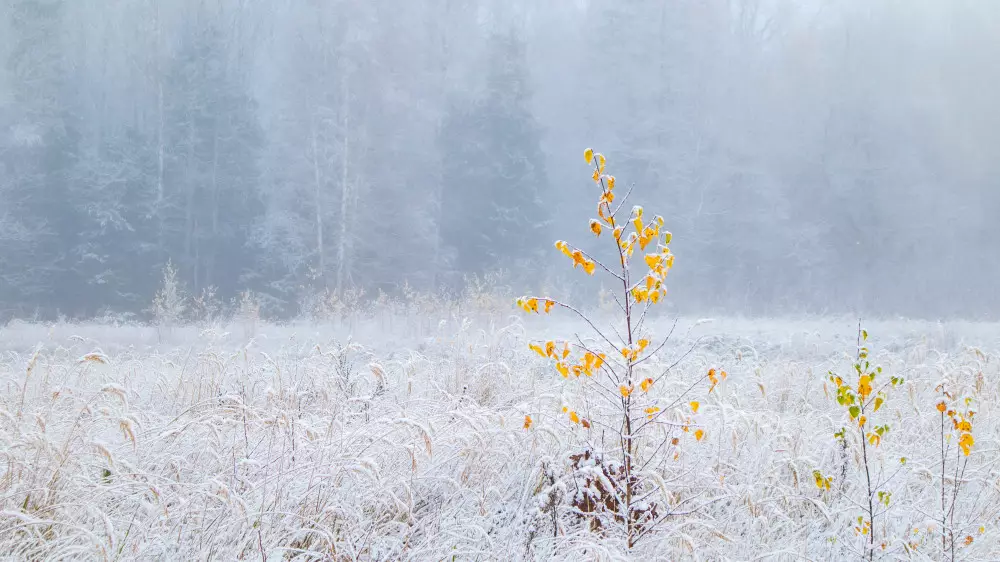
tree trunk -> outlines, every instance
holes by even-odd
[[[352,195],[349,180],[350,134],[350,111],[348,81],[345,75],[342,79],[342,89],[343,143],[341,165],[341,198],[340,221],[340,235],[338,239],[336,289],[339,294],[343,294],[344,286],[349,270],[348,240],[350,235],[350,229],[348,228],[350,203]]]
[[[312,129],[312,160],[314,176],[314,205],[317,260],[317,274],[321,280],[323,288],[328,288],[325,259],[324,236],[324,224],[322,198],[322,186],[317,137],[317,125],[314,118]]]

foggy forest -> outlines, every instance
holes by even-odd
[[[191,295],[213,288],[223,302],[252,289],[276,318],[296,315],[310,294],[351,289],[398,294],[405,285],[419,291],[455,290],[467,276],[500,270],[541,283],[553,276],[543,242],[574,232],[566,215],[590,213],[587,181],[577,173],[580,147],[595,144],[617,163],[617,175],[661,204],[685,264],[670,285],[676,310],[753,314],[860,313],[892,316],[994,318],[1000,313],[998,226],[1000,10],[982,1],[789,2],[760,0],[599,2],[331,1],[208,1],[5,0],[0,31],[0,314],[8,317],[94,317],[106,311],[144,313],[170,260]]]
[[[347,562],[498,561],[995,562],[1000,556],[1000,0],[0,0],[0,560]]]

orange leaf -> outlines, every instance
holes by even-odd
[[[599,221],[595,220],[590,220],[590,228],[596,236],[600,236],[602,231],[602,227]]]
[[[697,429],[694,433],[695,437],[697,441],[701,441],[704,437],[705,433],[702,429]]]
[[[693,412],[693,413],[697,413],[700,406],[700,403],[697,401],[691,401],[689,404]]]
[[[525,415],[524,420],[523,428],[525,429],[529,429],[533,423],[532,419],[529,415]]]

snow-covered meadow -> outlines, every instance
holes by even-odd
[[[474,309],[380,311],[331,322],[275,325],[248,320],[221,326],[152,327],[13,323],[0,330],[0,551],[13,559],[184,560],[497,560],[530,559],[741,560],[851,560],[859,484],[832,434],[848,421],[825,382],[828,370],[847,373],[855,350],[856,319],[763,320],[682,318],[658,361],[662,367],[681,359],[665,383],[651,391],[671,400],[695,384],[688,397],[702,404],[692,422],[706,433],[701,442],[679,428],[663,429],[663,442],[642,443],[661,523],[629,552],[613,527],[594,533],[571,510],[575,484],[568,458],[590,447],[614,449],[605,429],[570,424],[560,410],[566,403],[588,408],[579,380],[565,380],[527,347],[528,342],[585,332],[570,321],[514,314],[504,305]],[[941,560],[938,383],[974,399],[976,443],[962,479],[954,522],[961,531],[955,556],[961,560],[1000,560],[1000,325],[867,320],[874,362],[906,381],[891,392],[879,415],[893,427],[876,451],[893,497],[887,512],[876,520],[884,559]],[[704,372],[714,366],[730,375],[710,394]],[[834,476],[833,490],[823,494],[814,483],[813,470]],[[665,336],[673,320],[651,322],[651,334]],[[671,415],[690,416],[680,405]]]

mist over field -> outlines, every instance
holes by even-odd
[[[0,557],[4,560],[146,560],[375,561],[403,560],[1000,561],[1000,410],[1000,3],[984,0],[563,0],[0,0]]]

